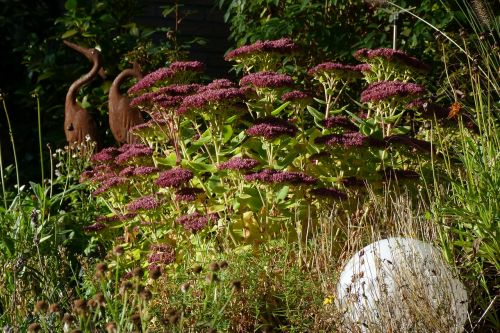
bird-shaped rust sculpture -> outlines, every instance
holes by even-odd
[[[128,143],[135,143],[139,142],[139,138],[129,133],[129,129],[134,126],[144,123],[144,119],[139,109],[130,106],[130,99],[127,95],[120,92],[120,87],[125,80],[129,77],[134,77],[138,80],[142,79],[143,76],[137,63],[133,63],[133,68],[123,70],[115,79],[110,87],[108,104],[109,108],[109,123],[111,131],[114,137],[119,144]]]
[[[90,71],[72,83],[66,95],[64,128],[67,142],[71,145],[84,143],[87,135],[89,136],[91,141],[98,143],[98,130],[95,122],[87,110],[81,107],[76,101],[76,97],[80,89],[86,84],[92,81],[99,73],[102,68],[102,56],[98,49],[90,48],[85,48],[65,40],[64,44],[82,54],[90,60],[93,66]]]

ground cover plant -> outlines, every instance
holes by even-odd
[[[351,255],[372,241],[391,236],[405,236],[421,239],[442,247],[444,256],[468,287],[471,314],[465,330],[472,332],[494,331],[500,324],[495,310],[498,290],[498,147],[498,71],[500,60],[495,40],[499,25],[491,22],[491,35],[463,31],[458,40],[443,34],[436,47],[442,52],[447,81],[436,84],[427,81],[431,68],[412,54],[388,48],[364,48],[351,51],[357,62],[345,63],[330,61],[303,68],[295,60],[307,53],[290,38],[257,41],[229,51],[225,57],[241,74],[237,83],[224,78],[201,82],[204,65],[197,61],[174,61],[149,73],[128,89],[132,105],[146,114],[148,121],[130,130],[141,142],[93,151],[92,143],[54,152],[51,180],[24,190],[18,182],[17,193],[5,190],[2,174],[1,253],[0,322],[6,331],[127,332],[359,332],[362,328],[347,326],[334,296],[339,273]],[[442,309],[420,299],[418,289],[410,297],[421,309],[411,321],[419,321],[418,332],[448,332],[445,321],[429,319],[447,315]],[[402,326],[388,315],[374,332],[387,332]],[[466,70],[455,65],[467,63]]]

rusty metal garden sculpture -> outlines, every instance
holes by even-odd
[[[97,125],[87,110],[81,107],[76,101],[76,97],[80,89],[86,84],[90,82],[98,75],[102,65],[102,56],[98,49],[90,48],[85,48],[68,41],[63,41],[64,44],[82,54],[92,63],[92,67],[90,71],[72,83],[66,95],[64,128],[67,141],[70,145],[85,143],[87,134],[90,138],[90,140],[98,143],[98,132]]]
[[[127,77],[135,77],[138,81],[143,77],[138,64],[134,63],[132,68],[123,70],[115,79],[110,87],[108,104],[109,108],[109,123],[111,131],[114,137],[119,144],[128,143],[137,143],[139,138],[129,133],[129,129],[134,126],[144,123],[144,119],[139,109],[130,106],[130,99],[127,95],[120,92],[120,87]]]

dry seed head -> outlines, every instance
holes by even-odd
[[[209,264],[208,269],[213,272],[219,271],[220,268],[218,264],[219,263],[213,262]]]
[[[133,288],[133,284],[129,281],[126,281],[122,282],[120,290],[121,294],[122,293],[126,291],[132,290]]]
[[[229,266],[228,265],[227,261],[223,260],[225,261],[221,261],[219,264],[219,266],[221,269],[225,269]]]
[[[116,333],[117,331],[117,327],[115,323],[114,322],[110,322],[108,323],[107,323],[105,327],[106,327],[106,329],[107,333]]]
[[[202,270],[202,266],[200,265],[195,265],[192,269],[192,270],[195,274],[199,274]]]
[[[131,320],[135,326],[140,326],[141,322],[141,317],[139,313],[138,312],[134,313],[131,317]]]
[[[232,287],[235,291],[239,291],[243,288],[242,287],[241,281],[237,280],[236,280],[231,283]]]
[[[82,330],[78,329],[75,329],[70,332],[72,333],[82,333]]]
[[[144,270],[140,267],[137,267],[132,271],[132,275],[135,277],[142,278],[144,274]]]
[[[85,315],[88,311],[88,306],[87,302],[83,299],[78,299],[74,301],[74,308],[76,312],[80,315]]]
[[[154,280],[157,280],[162,275],[160,266],[155,266],[149,270],[149,277]]]
[[[124,250],[123,246],[119,246],[121,245],[117,246],[113,249],[113,251],[116,256],[120,256],[124,254]]]
[[[69,313],[65,313],[62,320],[64,323],[69,325],[70,324],[73,322],[73,318]]]
[[[35,315],[37,313],[45,313],[47,311],[48,307],[48,303],[45,301],[41,300],[41,301],[36,302],[34,310]]]
[[[38,323],[33,323],[28,326],[28,332],[34,332],[32,333],[40,332],[41,328],[41,325]]]
[[[54,303],[52,305],[51,303],[48,309],[48,313],[50,314],[53,314],[60,315],[60,308],[58,304]]]
[[[97,278],[101,278],[105,277],[105,274],[107,270],[107,266],[106,263],[98,263],[95,267],[95,275]]]
[[[94,299],[98,306],[99,306],[103,307],[105,304],[105,298],[103,294],[104,293],[97,293],[96,295],[95,293]]]
[[[143,288],[140,292],[139,294],[141,298],[142,299],[146,301],[147,301],[151,300],[152,296],[152,294],[150,290],[146,288]]]
[[[189,290],[190,286],[190,283],[188,282],[186,282],[182,284],[180,289],[181,289],[182,292],[185,293]]]

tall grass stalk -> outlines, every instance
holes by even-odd
[[[38,94],[34,94],[37,102],[37,113],[38,129],[39,149],[40,156],[41,184],[45,183],[44,182],[44,169],[43,152],[42,145],[43,141],[42,141],[41,120],[41,111],[40,102]]]
[[[9,133],[9,137],[12,145],[13,155],[16,172],[16,173],[17,190],[19,194],[21,190],[20,185],[20,181],[18,164],[16,151],[14,138],[10,121],[10,117],[9,117],[7,108],[6,103],[4,98],[1,98],[2,102],[2,104],[5,114]]]
[[[3,170],[4,170],[3,165],[2,151],[1,140],[0,142],[0,175],[2,190],[2,196],[5,210],[7,210],[7,200],[6,195],[7,195],[5,187],[4,175]]]

